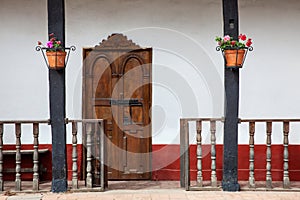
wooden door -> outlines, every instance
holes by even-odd
[[[107,153],[108,179],[112,180],[137,179],[151,179],[151,129],[150,112],[152,99],[151,98],[152,87],[151,84],[151,72],[152,52],[151,48],[142,48],[130,41],[124,36],[120,34],[114,34],[94,48],[84,49],[84,57],[85,59],[83,79],[83,114],[84,118],[107,119],[106,133],[107,139]]]

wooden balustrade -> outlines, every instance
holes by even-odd
[[[266,145],[266,189],[270,190],[273,189],[272,176],[272,154],[271,150],[272,144],[272,128],[274,123],[281,123],[283,126],[283,153],[282,151],[283,159],[283,167],[282,165],[283,172],[283,176],[282,181],[283,185],[283,189],[290,189],[289,164],[289,152],[288,148],[289,144],[289,138],[290,124],[293,123],[300,122],[300,119],[243,119],[239,121],[242,123],[249,123],[249,188],[255,189],[256,187],[255,183],[254,168],[254,161],[255,157],[254,150],[254,134],[259,134],[255,132],[255,127],[257,123],[265,123]]]
[[[104,120],[88,119],[83,120],[66,120],[66,124],[71,124],[72,128],[72,183],[70,189],[74,191],[78,190],[82,191],[87,190],[104,191],[105,184],[107,186],[105,172],[105,153],[104,136],[105,138],[104,129]],[[12,190],[17,192],[22,190],[22,172],[32,173],[32,191],[40,192],[40,165],[39,154],[44,153],[49,149],[39,149],[40,127],[41,124],[49,124],[49,120],[7,120],[5,121],[0,121],[0,191],[4,191],[5,185],[3,178],[4,168],[3,168],[5,161],[3,157],[5,155],[15,155],[15,170],[8,170],[15,173],[15,186]],[[82,133],[87,135],[86,146],[87,151],[86,160],[87,164],[85,182],[86,180],[86,187],[84,186],[80,188],[78,181],[78,154],[80,153],[77,148],[78,136],[78,124],[82,124],[86,132]],[[33,149],[23,150],[21,143],[23,134],[22,126],[23,124],[32,125]],[[7,144],[4,144],[3,139],[6,135],[4,130],[6,125],[14,125],[15,137],[15,150],[4,150],[3,147]],[[24,154],[33,154],[32,169],[28,168],[22,169],[22,163],[21,156]],[[93,163],[96,169],[97,170],[92,170]],[[49,187],[46,191],[50,191]]]
[[[180,133],[181,165],[181,185],[188,190],[218,190],[222,189],[218,185],[216,173],[216,163],[218,156],[216,152],[216,139],[217,123],[223,122],[223,118],[191,118],[180,120]],[[106,184],[105,159],[105,124],[103,120],[66,120],[66,124],[70,123],[72,127],[72,181],[71,190],[103,191]],[[3,179],[4,168],[3,168],[5,161],[3,157],[6,153],[15,155],[15,184],[14,191],[22,191],[22,181],[21,177],[24,170],[21,169],[22,163],[21,156],[26,153],[30,153],[33,155],[32,168],[31,172],[33,177],[32,182],[32,191],[40,191],[39,178],[40,165],[39,154],[44,152],[43,149],[39,149],[40,125],[49,123],[48,119],[42,121],[0,121],[0,191],[3,191],[5,183]],[[239,123],[249,123],[249,179],[248,185],[250,189],[256,190],[254,161],[256,155],[254,149],[255,142],[254,136],[261,133],[256,133],[256,125],[259,123],[265,123],[266,151],[266,180],[265,188],[269,190],[273,189],[272,174],[272,137],[274,134],[272,128],[274,123],[282,123],[283,127],[282,133],[283,135],[283,150],[282,154],[283,158],[283,167],[282,165],[283,174],[282,181],[283,189],[291,189],[289,173],[289,142],[290,124],[300,122],[300,119],[242,119]],[[85,146],[86,148],[86,159],[85,188],[80,188],[78,182],[78,151],[77,147],[78,137],[78,124],[82,124],[83,129],[86,136]],[[191,187],[190,180],[190,156],[189,131],[191,122],[195,122],[196,126],[196,156],[197,162],[196,185]],[[211,148],[210,167],[211,172],[209,185],[205,185],[203,179],[203,135],[209,135]],[[24,124],[32,124],[33,150],[22,150],[21,140],[24,133],[21,126]],[[13,125],[15,134],[15,150],[3,150],[4,144],[3,139],[6,135],[4,127],[8,124]],[[208,124],[210,129],[203,129],[204,124]],[[97,168],[95,171],[93,167]]]
[[[104,189],[107,184],[105,162],[105,120],[89,119],[85,119],[83,120],[67,120],[72,123],[72,190],[89,191],[104,191]],[[78,183],[78,159],[77,161],[78,155],[77,144],[78,124],[81,123],[83,128],[84,134],[86,134],[86,143],[84,144],[86,148],[86,172],[83,174],[86,174],[85,181],[86,188],[79,188]]]
[[[14,191],[22,191],[22,182],[21,178],[22,170],[21,165],[22,167],[22,161],[21,159],[22,153],[31,153],[32,151],[33,157],[33,165],[32,169],[33,177],[33,181],[32,190],[35,191],[39,190],[39,155],[38,157],[39,151],[39,124],[48,124],[48,120],[42,121],[32,121],[28,120],[20,121],[6,120],[8,121],[0,121],[0,191],[4,190],[3,170],[3,166],[5,161],[3,156],[6,154],[15,154],[15,186]],[[32,124],[33,136],[33,150],[21,150],[22,124]],[[4,131],[4,127],[8,124],[13,124],[15,131],[15,137],[16,141],[15,146],[15,150],[3,150],[4,143],[3,138],[5,134]]]
[[[184,119],[180,119],[180,141],[181,159],[180,157],[181,165],[181,172],[180,181],[181,187],[185,187],[186,190],[216,190],[221,188],[217,185],[216,168],[216,161],[217,157],[216,152],[216,123],[224,120],[221,118],[186,118]],[[254,148],[255,144],[254,136],[261,133],[256,133],[256,125],[259,123],[265,123],[265,132],[264,132],[266,140],[266,156],[265,158],[266,162],[265,189],[268,190],[278,189],[279,188],[274,188],[272,180],[272,135],[274,134],[272,129],[274,123],[281,123],[283,127],[282,133],[283,135],[283,150],[282,154],[283,158],[283,164],[282,168],[283,172],[282,183],[282,189],[293,189],[298,191],[300,188],[291,188],[289,173],[289,140],[290,124],[293,123],[300,122],[300,119],[241,119],[239,123],[249,123],[249,170],[248,189],[253,190],[258,189],[255,180],[255,152]],[[211,182],[209,186],[204,186],[203,173],[203,149],[202,151],[203,143],[203,133],[208,130],[202,128],[204,123],[209,123],[210,128],[211,160],[211,178],[210,176]],[[196,185],[191,187],[190,178],[190,162],[189,125],[190,122],[196,122],[196,152],[197,164]]]
[[[186,190],[207,190],[203,183],[202,160],[202,145],[203,123],[210,123],[210,129],[208,134],[210,135],[211,153],[211,182],[209,188],[211,190],[220,190],[217,184],[216,167],[216,157],[217,159],[216,150],[216,123],[224,120],[221,118],[189,118],[185,119],[180,119],[180,137],[181,141],[180,142],[181,156],[180,161],[181,159],[181,187],[185,187]],[[196,154],[197,158],[197,178],[195,186],[191,186],[190,179],[190,166],[189,162],[190,158],[189,129],[189,122],[196,122],[196,135],[197,133],[196,140],[197,150]]]

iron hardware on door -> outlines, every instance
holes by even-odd
[[[110,101],[110,105],[116,105],[131,106],[141,106],[143,105],[141,101],[140,103],[138,99],[111,99]]]
[[[110,101],[110,105],[115,105],[120,106],[129,107],[129,116],[123,116],[123,124],[126,125],[134,124],[132,117],[131,119],[132,113],[132,108],[136,106],[142,107],[143,105],[143,103],[138,101],[140,100],[138,99],[111,99]],[[139,122],[134,122],[137,123]]]

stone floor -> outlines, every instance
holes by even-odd
[[[267,192],[259,191],[255,192],[251,191],[234,192],[210,191],[195,191],[191,192],[180,189],[151,189],[149,190],[115,190],[103,192],[85,192],[73,193],[55,194],[51,193],[25,194],[18,193],[18,194],[11,196],[1,195],[0,200],[41,200],[76,200],[87,199],[91,200],[95,199],[100,200],[200,200],[198,199],[209,200],[215,199],[218,200],[259,200],[263,199],[282,200],[295,200],[300,199],[300,192]]]
[[[285,190],[281,189],[281,183],[274,183],[275,190],[269,191],[264,191],[263,182],[256,183],[261,186],[261,190],[255,191],[244,191],[246,188],[247,182],[239,182],[243,190],[239,192],[208,191],[186,191],[180,187],[179,181],[109,181],[107,190],[104,192],[69,192],[57,194],[50,192],[50,183],[42,183],[40,189],[44,190],[36,193],[27,193],[23,191],[30,191],[31,184],[25,182],[22,184],[23,192],[16,193],[12,189],[15,183],[11,182],[5,184],[6,192],[3,192],[0,196],[0,200],[15,200],[19,199],[30,200],[75,200],[83,199],[124,200],[165,200],[163,199],[172,200],[195,200],[201,199],[208,200],[212,199],[225,200],[245,200],[271,199],[280,200],[295,200],[300,199],[300,190]],[[292,188],[300,188],[300,182],[292,182]],[[205,182],[205,185],[209,185],[209,182]]]

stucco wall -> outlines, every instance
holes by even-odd
[[[223,62],[220,52],[216,52],[214,38],[218,35],[222,35],[222,0],[201,1],[195,0],[182,1],[176,0],[155,0],[151,1],[139,0],[66,0],[66,45],[76,45],[77,51],[71,54],[70,60],[66,70],[67,92],[67,118],[81,118],[81,88],[82,48],[94,46],[111,34],[118,32],[123,33],[139,45],[146,47],[153,47],[153,144],[179,143],[179,117],[214,117],[223,116]],[[299,118],[300,108],[299,102],[300,94],[297,89],[300,84],[300,79],[297,77],[300,71],[297,66],[297,56],[300,52],[296,41],[300,31],[297,25],[297,21],[300,17],[300,3],[296,0],[279,1],[273,0],[240,0],[239,4],[240,10],[240,32],[248,34],[253,40],[254,51],[248,54],[244,68],[240,70],[240,118]],[[35,51],[37,40],[47,41],[47,13],[46,0],[1,0],[0,15],[1,61],[0,86],[1,95],[0,114],[0,119],[45,119],[49,118],[48,103],[48,72],[40,53]],[[273,142],[278,143],[282,142],[281,128],[278,124],[274,131]],[[248,143],[246,126],[240,126],[240,143]],[[293,127],[290,142],[295,143],[300,143],[300,137],[295,136],[300,127]],[[50,143],[49,130],[44,126],[45,136],[41,139],[41,143]],[[256,137],[256,142],[265,143],[264,133]],[[222,143],[222,131],[217,132],[218,143]],[[6,140],[13,142],[13,137],[6,136]],[[204,141],[208,142],[208,134],[204,134]],[[24,142],[31,142],[31,139],[25,139]]]

